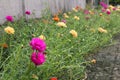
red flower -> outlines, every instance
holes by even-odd
[[[58,80],[57,77],[53,77],[51,78],[49,79],[51,80]]]

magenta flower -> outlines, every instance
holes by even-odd
[[[112,11],[108,10],[107,9],[106,14],[110,15],[112,13],[110,12]]]
[[[46,61],[45,54],[44,54],[40,52],[36,53],[37,52],[33,52],[31,56],[31,60],[36,66],[41,65]]]
[[[31,13],[31,12],[27,10],[25,13],[25,14],[30,15]]]
[[[40,52],[44,52],[46,48],[46,43],[44,42],[45,41],[39,38],[33,38],[30,42],[30,46],[31,46],[33,50],[38,50]]]
[[[103,3],[105,2],[100,2],[100,5],[105,9],[107,9],[108,8],[107,4]]]
[[[12,20],[14,20],[12,16],[8,15],[10,16],[6,16],[6,20],[12,22],[14,21]]]

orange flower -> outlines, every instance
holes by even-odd
[[[80,6],[76,6],[75,9],[78,10],[83,10]]]
[[[75,9],[78,10],[79,8],[79,6],[76,6]]]
[[[56,14],[53,19],[53,20],[58,22],[60,20],[58,16]]]
[[[92,61],[91,59],[91,63],[94,63],[95,65],[96,61],[94,58]]]
[[[57,77],[53,77],[51,78],[49,79],[51,80],[58,80]]]
[[[8,45],[5,43],[4,43],[0,45],[1,46],[4,48],[8,48]]]

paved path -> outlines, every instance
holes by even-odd
[[[93,56],[91,56],[91,59],[94,58],[97,60],[97,63],[89,66],[87,68],[87,79],[85,80],[120,80],[120,34],[117,35],[113,38],[118,42],[116,43],[115,44],[104,48],[99,51]]]

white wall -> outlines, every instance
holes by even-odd
[[[18,18],[24,15],[25,10],[30,10],[33,14],[34,12],[34,15],[26,16],[28,18],[39,18],[43,15],[42,14],[46,8],[50,10],[52,14],[54,14],[60,10],[64,10],[66,11],[70,10],[74,7],[78,5],[82,7],[83,8],[85,8],[86,2],[86,0],[0,0],[0,23],[6,22],[5,21],[5,17],[8,15],[16,16]]]

